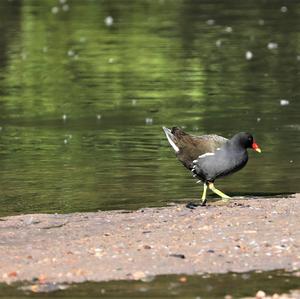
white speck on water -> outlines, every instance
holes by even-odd
[[[261,118],[259,117],[257,117],[257,122],[260,122],[261,120]]]
[[[253,53],[250,51],[246,51],[245,56],[245,57],[247,60],[251,60],[253,57]]]
[[[263,19],[260,19],[258,22],[259,25],[262,26],[266,23],[265,22]]]
[[[3,128],[1,126],[0,128],[0,132],[1,132]]]
[[[46,47],[43,47],[42,51],[45,53],[49,52],[48,51],[48,47],[44,46]]]
[[[107,16],[104,21],[106,26],[108,26],[108,27],[113,25],[113,23],[114,21],[112,16]]]
[[[27,54],[25,53],[21,53],[21,58],[22,60],[26,60],[27,58]]]
[[[267,46],[269,50],[277,49],[278,48],[278,44],[274,42],[269,42]]]
[[[52,7],[51,11],[53,14],[57,14],[59,11],[59,7],[55,6],[53,7]]]
[[[280,100],[280,105],[282,106],[286,106],[290,104],[289,100],[283,99]]]
[[[71,57],[72,56],[74,56],[75,52],[74,51],[70,49],[69,51],[68,49],[67,55]]]
[[[296,61],[300,61],[300,55],[297,55],[296,59],[298,60]]]
[[[232,33],[233,30],[232,27],[228,26],[225,28],[225,32],[230,33]]]
[[[289,163],[293,163],[293,160],[290,160]]]
[[[86,42],[86,38],[84,37],[80,37],[79,41],[82,43]]]
[[[66,139],[64,139],[64,144],[67,144],[68,142],[68,140]]]
[[[280,9],[282,13],[286,13],[288,10],[289,9],[285,6],[282,6]]]
[[[69,6],[70,5],[66,4],[62,6],[62,10],[66,12],[67,11],[69,11]]]
[[[98,115],[96,116],[98,120],[100,120],[102,116],[100,114],[96,114]]]
[[[114,58],[109,58],[108,61],[109,63],[113,63],[114,62]]]
[[[63,113],[62,118],[64,121],[67,119],[67,115],[65,114],[64,115]]]
[[[64,0],[59,0],[59,2],[62,4],[64,4],[68,1]]]
[[[217,47],[221,47],[222,45],[222,39],[221,41],[220,39],[216,41],[216,45]]]
[[[137,100],[136,99],[132,99],[132,104],[134,107],[137,103]]]
[[[147,118],[146,117],[145,122],[147,125],[152,125],[153,123],[153,118]]]
[[[213,19],[209,19],[206,21],[207,25],[214,25],[215,24],[215,20]]]

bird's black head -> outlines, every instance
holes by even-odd
[[[253,137],[250,133],[243,132],[239,132],[241,133],[236,134],[232,139],[233,142],[246,149],[247,148],[251,148],[256,151],[258,152],[262,152],[261,151],[259,147],[256,143]]]

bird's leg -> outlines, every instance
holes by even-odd
[[[223,201],[227,201],[225,202],[229,201],[230,197],[225,194],[219,190],[215,188],[213,183],[211,181],[208,185],[209,189],[213,191],[216,194],[220,196],[223,200]]]
[[[206,203],[206,197],[207,189],[207,185],[208,184],[204,183],[204,187],[201,199],[201,204],[203,207]]]

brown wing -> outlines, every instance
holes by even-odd
[[[193,160],[197,159],[199,156],[209,152],[214,152],[218,148],[225,144],[229,140],[221,136],[215,135],[206,135],[198,136],[190,135],[186,133],[179,128],[173,127],[171,131],[174,137],[173,141],[178,146],[179,150],[176,154],[177,158],[181,161],[184,166],[189,169],[192,169],[193,165]]]

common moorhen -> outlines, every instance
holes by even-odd
[[[229,140],[223,137],[216,135],[209,135],[195,136],[186,133],[177,127],[173,127],[171,130],[165,127],[162,127],[170,144],[174,150],[179,161],[188,169],[193,173],[193,177],[199,178],[199,182],[204,182],[204,188],[201,201],[202,205],[205,205],[206,201],[206,197],[207,187],[222,198],[224,201],[228,201],[230,197],[214,187],[214,181],[218,178],[226,176],[239,170],[245,166],[248,160],[247,148],[251,148],[259,153],[262,151],[254,140],[252,134],[241,132],[235,135]]]

